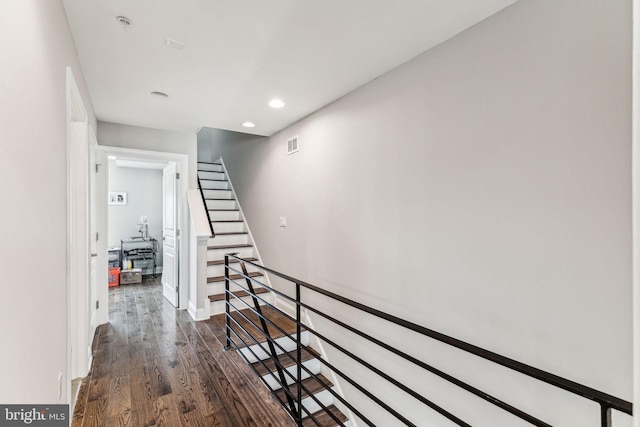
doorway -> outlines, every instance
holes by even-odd
[[[124,248],[133,249],[126,255],[132,254],[128,267],[142,269],[146,275],[150,274],[161,275],[165,298],[178,309],[185,309],[188,301],[188,268],[179,268],[188,265],[188,240],[179,232],[187,226],[182,202],[188,189],[188,155],[115,147],[99,146],[108,158],[107,179],[105,184],[109,202],[105,214],[108,219],[107,233],[110,247],[122,247],[122,241],[126,240]],[[140,252],[152,250],[155,244],[155,262],[148,256],[140,256]],[[168,203],[173,207],[173,216],[167,219]],[[138,243],[144,247],[139,251],[134,250]],[[122,264],[125,255],[124,250],[120,254]],[[167,190],[167,183],[173,183],[172,188]],[[167,174],[171,174],[172,180],[168,181]],[[104,290],[109,293],[105,283]],[[112,205],[111,196],[115,199]],[[117,176],[111,176],[114,171]]]

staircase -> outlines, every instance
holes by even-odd
[[[259,262],[258,256],[238,203],[224,167],[221,161],[215,162],[198,162],[198,180],[215,234],[214,238],[209,239],[207,249],[207,294],[210,302],[209,313],[214,314],[225,312],[225,283],[224,258],[226,253],[238,253],[242,257],[255,262]],[[245,301],[250,302],[251,298],[236,285],[231,282],[230,289]],[[237,281],[240,285],[246,288],[245,280],[239,275],[230,270],[230,278]],[[250,276],[264,282],[265,278],[262,274],[250,268],[248,272]],[[265,294],[269,291],[263,287],[256,286],[255,292],[259,294]],[[244,304],[235,300],[236,307],[242,308]],[[237,262],[230,266],[240,270]],[[269,301],[271,295],[260,295]]]
[[[260,263],[259,257],[222,161],[211,162],[198,162],[198,181],[215,237],[208,240],[207,247],[207,291],[212,319],[225,329],[225,254],[234,253],[248,261]],[[339,425],[349,426],[347,418],[334,404],[334,397],[330,391],[335,386],[321,372],[321,362],[316,358],[318,354],[309,344],[309,333],[304,330],[301,334],[301,341],[304,346],[301,353],[302,364],[310,371],[302,370],[301,385],[303,426],[333,427]],[[232,297],[231,302],[239,311],[232,310],[231,316],[242,328],[232,322],[232,327],[240,336],[232,335],[233,345],[284,405],[290,411],[289,399],[281,384],[279,373],[263,333],[252,324],[258,325],[260,321],[256,314],[236,299]],[[272,326],[268,327],[270,335],[277,342],[275,346],[279,364],[292,374],[293,378],[284,373],[292,396],[297,399],[298,387],[293,379],[297,375],[296,356],[296,325],[277,311],[263,305],[261,309],[266,317],[280,327],[289,337]],[[230,283],[230,291],[254,308],[253,300],[239,285],[248,288],[244,277],[230,270],[230,278],[239,284]],[[272,303],[272,294],[265,288],[252,281],[255,294]],[[266,277],[254,267],[247,265],[248,275],[258,281],[268,284]],[[230,267],[242,271],[239,261],[230,258]],[[250,333],[252,337],[246,335],[245,330]]]
[[[331,427],[340,425],[349,426],[347,418],[335,405],[334,397],[329,389],[335,390],[332,382],[321,373],[321,364],[317,357],[319,353],[309,345],[310,336],[308,331],[303,330],[300,339],[302,346],[301,356],[302,365],[310,371],[302,370],[302,426],[310,426]],[[287,395],[282,387],[275,361],[271,354],[263,333],[255,325],[260,325],[259,318],[249,309],[238,312],[232,312],[231,317],[236,321],[231,323],[232,329],[236,332],[231,334],[232,344],[272,391],[285,408],[289,409]],[[281,331],[269,323],[269,334],[274,341],[279,365],[292,375],[284,374],[292,396],[296,400],[298,387],[294,382],[297,372],[296,361],[297,355],[295,339],[296,335],[296,324],[277,311],[263,306],[262,311],[264,316],[279,327]],[[221,328],[225,327],[224,314],[212,318]]]

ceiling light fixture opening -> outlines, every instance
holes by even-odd
[[[253,122],[247,122],[249,121],[242,123],[242,125],[243,127],[252,128],[256,126]]]
[[[169,47],[172,47],[176,49],[181,50],[184,48],[185,44],[182,42],[175,40],[167,38],[165,40],[165,45]]]
[[[123,27],[128,28],[132,26],[133,24],[133,22],[128,18],[124,16],[118,16],[116,19]]]
[[[279,99],[274,99],[270,101],[268,105],[273,108],[281,108],[285,105],[283,101]]]
[[[163,98],[168,98],[168,94],[167,94],[163,92],[157,91],[153,91],[149,93],[151,94],[150,95]]]

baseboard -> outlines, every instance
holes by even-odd
[[[206,308],[197,309],[193,303],[189,302],[188,306],[187,311],[192,320],[197,321],[205,320],[209,318],[208,311]]]

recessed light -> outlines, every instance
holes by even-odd
[[[128,18],[124,16],[120,16],[116,17],[116,19],[123,27],[128,28],[132,26],[133,24],[133,22]]]
[[[281,108],[285,105],[283,101],[279,99],[274,99],[270,101],[268,105],[273,108]]]
[[[150,95],[163,98],[168,98],[168,94],[167,94],[163,92],[157,91],[153,91],[149,93],[151,94]]]
[[[167,38],[165,40],[165,44],[166,46],[175,48],[180,50],[184,48],[184,43],[179,41]]]
[[[243,127],[252,128],[256,126],[254,123],[250,122],[246,122],[242,123],[242,125]]]

